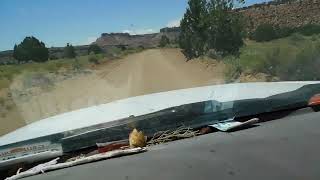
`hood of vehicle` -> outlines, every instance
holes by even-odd
[[[59,133],[89,126],[113,121],[133,116],[138,116],[147,114],[162,110],[167,108],[198,102],[210,100],[216,100],[220,102],[225,102],[246,99],[263,98],[281,93],[293,91],[305,85],[319,83],[320,81],[300,81],[298,82],[277,82],[245,83],[229,84],[208,86],[184,89],[133,97],[91,107],[65,113],[37,121],[0,137],[0,146],[22,141]]]

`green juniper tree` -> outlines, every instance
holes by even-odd
[[[47,61],[49,56],[49,52],[44,43],[40,41],[36,38],[32,36],[30,37],[26,37],[19,45],[15,45],[14,48],[13,57],[19,61],[27,61],[31,60],[37,62],[43,62]]]
[[[230,54],[236,54],[239,52],[239,48],[243,45],[243,37],[244,23],[242,17],[238,13],[231,11],[234,7],[234,0],[188,0],[188,7],[180,24],[181,31],[179,39],[179,44],[187,59],[195,58],[203,55],[207,53],[209,49],[215,49],[215,51],[220,52],[225,55]],[[242,0],[238,0],[237,2],[243,2]]]

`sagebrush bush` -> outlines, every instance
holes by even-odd
[[[295,33],[290,36],[290,40],[296,42],[305,40],[305,39],[302,35],[298,33]]]
[[[89,62],[98,65],[96,64],[100,64],[98,57],[96,56],[94,52],[91,52],[88,59]]]
[[[290,27],[279,27],[279,26],[275,28],[276,34],[277,34],[277,38],[281,38],[290,36],[291,34],[295,33],[295,29]]]
[[[291,36],[294,38],[298,36],[297,34],[300,34],[306,36],[310,36],[320,34],[320,25],[310,24],[305,25],[300,27],[284,27],[274,26],[270,24],[260,24],[255,31],[250,33],[249,38],[258,42],[269,41],[276,39],[283,38]]]
[[[239,58],[237,58],[233,56],[229,56],[224,58],[224,61],[226,65],[226,68],[224,72],[225,76],[226,83],[228,83],[236,81],[240,76],[243,70],[242,69],[239,62]]]
[[[313,41],[317,41],[318,39],[318,35],[315,34],[311,36],[311,40]]]
[[[251,74],[264,73],[269,75],[282,81],[289,81],[293,80],[297,81],[314,80],[320,80],[320,35],[314,35],[311,37],[304,36],[299,33],[293,33],[290,37],[268,42],[261,43],[250,41],[241,50],[240,56],[233,61],[223,58],[223,60],[227,65],[226,78],[231,80],[238,76],[239,76],[239,68],[243,72]],[[236,64],[230,62],[238,62]]]
[[[250,38],[259,42],[268,41],[272,40],[286,37],[291,36],[298,36],[294,34],[300,34],[306,36],[310,36],[318,34],[320,34],[320,25],[317,25],[309,24],[299,27],[284,27],[274,26],[270,24],[262,24],[257,27],[257,29],[251,34]]]
[[[281,73],[281,74],[280,78],[286,80],[302,80],[300,81],[307,80],[320,80],[320,75],[319,71],[320,67],[320,43],[316,43],[318,44],[311,44],[302,49],[296,56],[296,57],[291,63],[287,65],[287,73]]]
[[[274,48],[270,51],[266,53],[264,61],[260,64],[260,68],[259,71],[270,75],[275,76],[277,75],[277,71],[278,71],[281,59],[280,56],[280,49],[281,48],[277,47],[275,48]]]
[[[314,34],[319,34],[320,32],[320,25],[310,24],[304,26],[297,28],[296,28],[295,32],[297,32],[301,33],[301,34],[306,36],[310,36]]]
[[[289,35],[290,44],[294,45],[295,46],[299,46],[302,42],[303,41],[305,40],[304,36],[298,33],[296,33],[292,34],[290,37]]]
[[[244,53],[240,55],[239,60],[239,65],[242,70],[248,72],[252,73],[256,73],[263,72],[264,64],[263,66],[264,61],[264,57],[262,54],[258,53]]]
[[[167,46],[170,42],[169,38],[165,35],[162,35],[159,43],[159,47],[163,47]]]
[[[259,25],[253,34],[254,41],[255,40],[259,42],[268,41],[269,41],[277,38],[277,34],[275,28],[270,24],[263,24]]]
[[[88,53],[89,55],[92,51],[94,54],[99,54],[103,52],[103,50],[96,44],[91,44],[88,49]]]

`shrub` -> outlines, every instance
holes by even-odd
[[[318,35],[315,34],[311,36],[311,40],[313,41],[317,41],[318,39]]]
[[[80,71],[78,70],[82,69],[83,65],[81,64],[77,58],[75,58],[72,64],[72,65],[73,70]]]
[[[97,56],[96,57],[95,53],[91,52],[88,59],[89,62],[98,65],[96,64],[100,64],[100,63]]]
[[[250,39],[252,39],[260,42],[265,41],[269,41],[274,39],[287,37],[295,33],[301,34],[305,36],[309,36],[320,33],[320,25],[317,25],[309,24],[299,27],[295,28],[291,27],[278,27],[280,26],[274,27],[269,24],[261,24],[263,25],[259,25],[255,31],[251,34]]]
[[[276,35],[277,33],[277,38],[281,38],[290,36],[291,34],[295,32],[295,29],[290,27],[281,27],[277,26],[279,27],[275,27]]]
[[[167,46],[170,42],[169,38],[165,35],[162,35],[160,40],[159,47],[163,47]]]
[[[122,51],[124,51],[128,49],[129,48],[131,48],[126,45],[117,45],[118,48]]]
[[[268,24],[262,24],[260,25],[259,25],[255,31],[253,36],[254,40],[259,41],[257,42],[269,41],[277,38],[276,30],[275,29],[272,25]]]
[[[280,48],[278,47],[276,48],[274,48],[270,51],[266,53],[264,61],[261,64],[259,71],[267,74],[275,76],[277,72],[277,69],[280,64],[281,59],[280,56]]]
[[[49,57],[50,60],[54,60],[59,59],[58,57],[52,54],[50,54]]]
[[[227,64],[225,74],[227,84],[228,83],[233,82],[240,77],[240,76],[242,72],[243,71],[241,65],[240,67],[239,59],[238,59],[234,57],[227,57],[225,60],[226,66]]]
[[[64,49],[64,57],[67,58],[75,58],[76,56],[76,54],[74,48],[71,44],[67,43],[67,45]]]
[[[48,48],[46,48],[44,43],[40,41],[36,38],[32,36],[30,37],[26,37],[19,45],[15,45],[14,48],[13,57],[19,61],[22,62],[30,61],[31,60],[37,62],[43,62],[48,60],[49,54]]]
[[[122,51],[120,48],[113,46],[111,47],[110,47],[106,50],[105,54],[106,56],[111,58],[118,57],[119,57]]]
[[[304,38],[301,34],[295,33],[290,36],[290,40],[295,42],[299,41],[303,41],[304,39]]]
[[[102,49],[96,44],[91,44],[88,49],[88,53],[89,55],[92,51],[94,54],[98,54],[102,53]]]
[[[293,33],[295,34],[292,34],[289,38],[291,44],[297,46],[299,46],[302,42],[302,41],[306,40],[305,39],[302,35],[298,33]]]
[[[301,34],[306,36],[310,36],[314,34],[319,34],[320,32],[320,25],[316,25],[310,24],[297,28],[296,32],[302,33]]]
[[[295,59],[289,64],[288,65],[287,70],[288,68],[287,73],[283,74],[281,78],[285,80],[320,80],[320,75],[319,71],[320,67],[320,53],[319,49],[320,47],[320,43],[319,43],[315,45],[309,45],[304,48],[301,52],[297,54]]]
[[[143,50],[146,48],[142,45],[140,45],[139,44],[138,49]]]
[[[103,59],[105,56],[105,54],[98,54],[94,55],[96,56],[98,60]]]
[[[297,33],[295,33],[288,38],[284,38],[280,40],[265,43],[249,42],[241,51],[239,58],[236,58],[238,64],[227,63],[228,67],[226,75],[230,80],[238,74],[240,70],[247,73],[265,73],[281,80],[320,80],[320,75],[319,71],[320,67],[320,41],[317,36],[314,36],[314,40]],[[223,59],[228,62],[224,57]]]
[[[241,54],[239,58],[239,65],[243,71],[249,72],[251,73],[255,73],[262,72],[264,67],[264,57],[260,54]]]

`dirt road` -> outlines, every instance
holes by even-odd
[[[23,122],[30,123],[40,119],[66,112],[82,108],[109,102],[119,99],[140,95],[171,90],[223,83],[224,81],[223,74],[224,64],[213,61],[202,60],[185,62],[187,61],[178,49],[151,49],[135,54],[130,55],[122,59],[111,60],[97,66],[87,74],[80,74],[57,83],[53,87],[48,90],[43,90],[34,95],[24,94],[23,98],[13,92],[13,100],[21,117]],[[23,88],[16,85],[20,83],[13,83],[11,89],[19,89]],[[14,122],[7,122],[8,126]]]
[[[115,75],[110,76],[110,78],[114,79],[113,82],[120,82],[116,80],[123,71],[128,72],[125,76],[127,80],[127,88],[124,90],[128,91],[128,96],[134,96],[152,93],[172,90],[220,83],[224,81],[222,70],[217,68],[214,71],[210,70],[204,62],[195,62],[193,61],[187,62],[184,56],[176,49],[152,49],[154,50],[149,50],[127,57],[125,62],[119,68]]]

